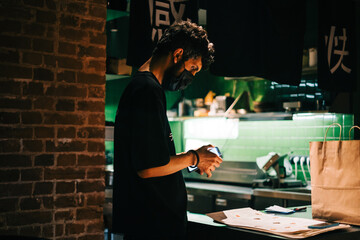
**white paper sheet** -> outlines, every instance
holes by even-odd
[[[224,215],[228,218],[223,220],[224,223],[229,225],[246,227],[262,229],[274,232],[283,233],[289,233],[305,231],[309,231],[308,226],[320,223],[322,223],[322,221],[313,220],[309,219],[296,218],[288,217],[276,216],[272,214],[266,214],[259,211],[254,210],[250,208],[241,208],[232,210],[224,211]]]

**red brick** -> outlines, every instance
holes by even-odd
[[[97,219],[101,218],[102,214],[103,214],[102,209],[103,208],[97,207],[89,207],[85,208],[81,208],[77,209],[76,214],[76,219],[78,220],[93,219]]]
[[[86,29],[93,30],[101,32],[103,32],[105,27],[105,22],[102,20],[94,20],[82,19],[81,25],[81,29]]]
[[[44,55],[44,65],[47,67],[56,67],[57,58],[55,56],[51,55]]]
[[[75,44],[73,44],[65,42],[59,42],[58,51],[59,53],[64,54],[71,55],[75,55],[76,53],[76,48],[77,48]]]
[[[87,206],[101,206],[105,201],[105,194],[104,192],[100,192],[98,193],[94,193],[86,194],[86,201]]]
[[[41,83],[34,82],[30,82],[28,83],[24,83],[23,86],[23,95],[27,95],[30,96],[34,95],[35,96],[39,96],[44,95],[44,91],[43,84]]]
[[[99,128],[93,127],[87,127],[83,128],[79,128],[77,133],[77,137],[82,138],[104,138],[105,136],[105,131],[104,127],[97,127]]]
[[[11,154],[6,155],[2,154],[1,157],[0,163],[0,167],[27,167],[31,166],[31,158],[29,155]]]
[[[71,71],[64,71],[57,74],[57,81],[60,82],[65,82],[72,83],[76,82],[76,76],[75,72]]]
[[[51,11],[47,11],[37,10],[36,13],[36,18],[37,22],[42,23],[50,24],[54,24],[56,22],[57,18],[55,12]]]
[[[105,108],[105,104],[104,101],[78,101],[78,106],[77,110],[82,111],[99,112],[104,112]]]
[[[35,185],[33,194],[36,195],[43,195],[52,194],[53,192],[53,185],[55,185],[51,182],[36,182]]]
[[[16,1],[9,1],[11,2],[10,6],[0,8],[0,16],[1,16],[5,19],[25,20],[29,20],[32,19],[33,15],[31,9],[29,8],[18,7],[14,6],[14,3],[16,3]],[[3,3],[5,1],[2,1],[2,5]]]
[[[90,39],[90,43],[94,44],[105,45],[107,40],[106,35],[105,33],[95,33],[91,32],[89,33]]]
[[[24,4],[27,5],[37,7],[43,7],[44,3],[44,0],[23,0]]]
[[[85,150],[86,148],[86,143],[79,141],[74,140],[64,141],[59,140],[56,144],[54,141],[46,141],[46,151],[49,152],[81,152]]]
[[[56,4],[54,0],[46,0],[46,7],[51,10],[57,10],[57,8]]]
[[[41,124],[42,122],[42,114],[39,112],[22,112],[21,115],[21,122],[24,124]]]
[[[19,55],[18,51],[14,50],[0,49],[0,62],[11,63],[19,63]]]
[[[57,166],[74,166],[76,163],[76,155],[74,154],[60,154],[57,158]]]
[[[19,152],[20,150],[20,140],[0,140],[0,151],[1,153],[12,152]]]
[[[43,150],[43,142],[40,140],[23,140],[23,151],[26,152],[42,152]]]
[[[16,34],[20,32],[21,30],[21,22],[10,20],[3,20],[1,21],[0,22],[0,33],[14,33]]]
[[[33,168],[29,169],[22,169],[21,172],[21,181],[33,181],[42,180],[43,178],[43,172],[44,172],[42,168]]]
[[[88,33],[87,31],[72,29],[73,28],[60,27],[60,33],[59,31],[60,38],[61,40],[79,42],[84,40],[88,37]]]
[[[3,109],[0,113],[0,123],[5,124],[13,124],[20,123],[20,113],[16,112],[5,112]]]
[[[80,224],[73,223],[69,223],[71,224],[66,224],[66,233],[70,235],[75,234],[79,234],[84,233],[85,227],[86,226],[82,223]]]
[[[35,164],[33,165],[38,166],[53,166],[54,164],[54,155],[52,154],[43,154],[35,156]]]
[[[79,51],[78,56],[81,57],[88,57],[101,58],[105,58],[106,56],[106,49],[104,48],[97,47],[91,46],[87,47],[81,46],[79,46]]]
[[[28,24],[23,24],[23,31],[25,35],[35,36],[40,37],[40,36],[44,36],[45,32],[45,28],[46,29],[44,25],[35,23],[30,23]]]
[[[87,147],[88,152],[103,152],[105,151],[105,147],[104,142],[100,142],[88,141],[88,149]]]
[[[69,167],[67,168],[59,168],[55,169],[47,168],[45,169],[44,176],[45,180],[55,180],[53,179],[60,180],[67,180],[80,179],[84,179],[85,177],[85,170],[83,169],[76,169]]]
[[[106,80],[105,79],[105,74],[101,75],[94,74],[90,74],[79,72],[77,78],[78,76],[78,81],[79,83],[83,83],[95,85],[101,85],[105,84]]]
[[[103,167],[99,168],[87,168],[87,172],[86,177],[88,179],[104,179],[105,175],[105,171]]]
[[[89,166],[104,165],[105,163],[105,156],[103,155],[78,155],[78,165],[81,166]]]
[[[86,117],[86,116],[79,114],[66,113],[62,114],[56,113],[44,113],[44,123],[47,124],[59,124],[64,125],[68,124],[75,125],[81,125],[85,123]]]
[[[49,81],[53,81],[54,79],[54,74],[51,70],[43,68],[38,68],[34,69],[34,80],[40,80]]]
[[[37,51],[46,52],[53,52],[54,50],[54,42],[49,40],[39,39],[34,39],[33,42],[33,50]]]
[[[39,226],[24,226],[26,227],[21,227],[20,230],[20,235],[25,236],[40,236],[41,234],[41,227]]]
[[[32,138],[33,134],[32,132],[33,132],[32,128],[22,128],[4,127],[0,127],[0,138]]]
[[[54,110],[55,108],[55,102],[54,98],[50,97],[38,97],[34,99],[34,109],[39,109]]]
[[[16,227],[8,227],[4,228],[0,228],[0,233],[1,235],[10,236],[18,235],[18,228]],[[0,218],[0,227],[5,226],[5,216],[2,218]]]
[[[66,127],[68,128],[64,127],[66,128],[58,128],[57,135],[58,138],[75,138],[76,134],[75,135],[76,129],[73,127]]]
[[[85,98],[87,94],[87,89],[85,88],[72,85],[60,85],[58,86],[54,86],[47,88],[46,93],[46,95],[57,96],[66,97],[64,96],[73,97],[78,97]]]
[[[31,194],[32,192],[32,183],[13,183],[11,184],[7,183],[5,184],[0,184],[0,197],[4,197],[9,196],[13,197],[18,196],[27,196]]]
[[[18,210],[18,198],[8,198],[4,199],[0,199],[0,212],[2,213],[9,212],[13,211]]]
[[[86,232],[89,233],[100,233],[104,231],[103,223],[101,222],[93,222],[95,223],[90,223],[87,225],[87,229]]]
[[[46,209],[54,209],[55,204],[54,203],[54,197],[50,196],[52,197],[42,197],[43,207]]]
[[[0,46],[9,48],[22,49],[30,49],[31,47],[31,39],[27,37],[13,36],[1,36],[0,34]]]
[[[4,65],[0,64],[0,77],[18,78],[22,78],[31,79],[32,77],[32,69],[27,67],[14,66],[8,65]],[[0,44],[1,46],[1,42]]]
[[[42,63],[42,55],[37,53],[29,52],[23,52],[22,62],[25,63],[35,65],[41,65]]]
[[[55,221],[59,221],[63,222],[64,221],[73,220],[74,218],[74,211],[72,210],[60,210],[62,211],[57,211],[55,214]]]
[[[52,215],[51,211],[30,211],[28,212],[20,212],[9,214],[7,216],[7,222],[8,226],[20,226],[33,224],[40,223],[38,224],[45,223],[50,223],[52,219]]]
[[[0,108],[17,109],[31,109],[31,100],[29,99],[14,99],[4,98],[0,98]]]
[[[38,127],[34,128],[34,134],[36,138],[54,138],[55,134],[54,128],[48,127]]]
[[[85,3],[81,3],[69,2],[66,6],[66,12],[71,13],[80,14],[85,15],[87,12],[87,8]]]
[[[68,15],[62,14],[60,18],[60,22],[61,26],[63,26],[78,27],[79,25],[79,17],[72,15]]]
[[[106,9],[107,11],[106,7],[102,6],[92,5],[89,12],[90,16],[99,17],[99,18],[106,19]]]
[[[55,229],[55,236],[62,236],[64,233],[64,225],[62,224],[56,224]]]
[[[60,208],[64,208],[75,207],[77,206],[77,202],[75,196],[56,196],[55,203],[54,201],[55,207]]]
[[[11,182],[18,181],[20,176],[20,174],[19,170],[10,169],[8,170],[0,170],[0,182]]]
[[[56,185],[56,192],[57,194],[74,193],[75,191],[75,182],[73,181],[71,182],[57,182]]]
[[[41,201],[39,198],[24,198],[20,200],[20,206],[21,210],[31,210],[40,209]]]
[[[50,224],[42,226],[42,237],[48,238],[52,238],[54,234],[54,230],[55,226],[53,224]]]
[[[8,81],[2,81],[1,84],[3,86],[7,86],[5,87],[1,87],[0,90],[0,94],[13,95],[20,95],[21,91],[21,84],[20,82]]]
[[[82,69],[82,62],[81,60],[67,57],[58,57],[58,65],[60,68],[73,69],[78,70]]]
[[[55,30],[56,32],[57,35],[57,31],[54,27],[48,25],[47,27],[46,36],[48,38],[53,39],[55,38]],[[57,36],[56,34],[56,38]]]
[[[56,105],[56,110],[59,111],[69,111],[73,112],[75,108],[75,101],[73,100],[63,99],[59,99]]]
[[[78,182],[77,191],[78,192],[86,193],[91,192],[100,192],[104,191],[105,187],[105,185],[104,181],[92,181],[88,180],[90,181],[84,181]]]
[[[94,125],[105,125],[105,115],[103,114],[89,114],[88,121],[89,124]]]
[[[106,65],[105,61],[103,61],[91,60],[86,67],[87,67],[87,69],[95,71],[99,73],[102,73],[106,71]]]

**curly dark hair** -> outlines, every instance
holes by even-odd
[[[179,48],[181,48],[184,50],[183,57],[184,61],[185,61],[191,58],[196,58],[201,56],[202,60],[202,69],[207,69],[214,60],[214,48],[213,44],[208,39],[206,30],[202,27],[188,20],[186,21],[176,22],[167,28],[159,41],[153,51],[153,57],[159,57],[163,55],[174,51]]]

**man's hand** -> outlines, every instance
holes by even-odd
[[[206,173],[209,179],[212,175],[212,171],[213,171],[218,167],[219,167],[223,160],[216,154],[209,151],[208,149],[214,147],[213,145],[206,145],[196,150],[199,156],[200,162],[199,160],[198,168],[197,172],[201,175],[203,175],[203,173]]]

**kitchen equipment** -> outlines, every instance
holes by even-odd
[[[263,174],[258,174],[256,179],[254,179],[253,183],[253,187],[269,187],[273,188],[286,187],[298,187],[302,186],[302,182],[295,179],[292,173],[292,167],[287,157],[289,154],[281,155],[281,157],[278,153],[270,152],[267,156],[257,157],[256,162],[259,170],[261,170]]]

